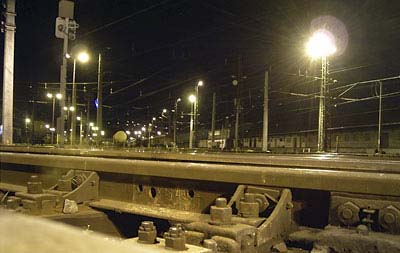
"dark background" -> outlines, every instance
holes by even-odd
[[[97,82],[97,55],[100,51],[103,56],[104,106],[104,120],[110,132],[120,129],[132,129],[132,122],[146,124],[164,108],[171,109],[177,97],[182,97],[181,109],[187,113],[190,109],[187,98],[200,78],[206,85],[200,88],[200,128],[210,128],[212,92],[217,92],[217,129],[223,124],[228,127],[233,123],[235,90],[231,82],[238,74],[239,57],[241,59],[242,73],[246,78],[239,82],[242,103],[241,126],[242,133],[255,134],[260,132],[262,124],[264,70],[270,69],[270,131],[274,133],[312,129],[317,129],[318,99],[314,96],[299,96],[294,94],[312,94],[319,91],[319,81],[303,75],[320,76],[320,62],[311,60],[306,56],[304,47],[311,33],[311,20],[328,14],[344,22],[348,35],[348,44],[343,54],[330,58],[331,78],[338,81],[330,85],[331,90],[328,111],[328,126],[332,127],[377,124],[378,115],[377,84],[360,85],[348,92],[344,97],[353,98],[374,98],[361,102],[342,104],[343,100],[333,99],[344,90],[343,86],[349,83],[400,75],[400,1],[365,0],[271,1],[236,1],[186,0],[180,1],[82,0],[75,3],[75,20],[80,26],[77,32],[77,38],[72,44],[83,44],[87,46],[91,55],[91,62],[77,67],[77,82]],[[36,120],[50,121],[51,105],[46,98],[47,91],[56,91],[58,87],[62,48],[62,40],[54,37],[54,26],[58,11],[58,0],[17,0],[17,24],[15,58],[15,126],[22,126],[25,116],[31,116],[34,110]],[[400,83],[396,80],[384,82],[384,93],[393,95],[384,99],[384,122],[399,122],[400,102],[398,91]],[[83,104],[95,98],[96,84],[79,85],[78,102]],[[72,79],[72,63],[69,63],[68,80]],[[186,128],[188,119],[183,117],[181,127]],[[90,103],[92,113],[95,109],[94,104]],[[79,111],[88,110],[82,106]]]

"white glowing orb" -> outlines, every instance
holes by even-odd
[[[306,46],[306,50],[308,55],[314,58],[323,57],[329,56],[335,53],[337,50],[333,36],[327,31],[321,30],[319,30],[314,33],[308,42]]]
[[[81,63],[85,63],[89,61],[89,57],[88,53],[84,52],[80,52],[77,56],[78,61],[83,62]]]
[[[197,99],[195,95],[190,95],[188,98],[190,103],[194,103],[196,100]]]

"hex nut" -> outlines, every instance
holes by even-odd
[[[360,208],[352,202],[349,201],[339,206],[337,210],[338,217],[341,223],[345,225],[353,225],[359,222],[360,221],[359,216]]]
[[[391,232],[395,232],[400,231],[400,210],[392,205],[390,205],[379,211],[379,222],[380,226],[386,230]]]
[[[255,198],[255,194],[251,193],[245,193],[244,196],[244,198],[240,200],[238,208],[239,209],[239,213],[242,217],[246,218],[253,217],[258,217],[259,215],[259,204],[256,200]]]
[[[186,240],[185,233],[182,229],[182,227],[170,227],[168,232],[164,232],[165,246],[166,248],[175,250],[180,251],[186,250]]]
[[[203,247],[209,249],[213,251],[211,252],[217,252],[217,242],[215,240],[211,239],[207,239],[203,241]]]
[[[232,212],[232,208],[227,206],[227,200],[224,198],[217,198],[215,203],[217,204],[215,206],[211,206],[210,211],[210,224],[217,225],[222,225],[231,224]]]
[[[30,194],[39,194],[43,193],[42,183],[39,179],[37,175],[32,175],[27,183],[27,192]]]
[[[157,231],[152,221],[143,221],[140,226],[139,228],[138,235],[138,241],[139,243],[148,244],[152,244],[156,243]]]
[[[6,205],[7,209],[14,209],[14,210],[18,208],[21,204],[21,199],[17,197],[11,196],[7,198],[7,200]]]

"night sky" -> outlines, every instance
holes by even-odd
[[[270,129],[272,133],[313,129],[317,129],[318,99],[314,96],[303,96],[318,92],[320,83],[310,76],[320,76],[320,61],[312,61],[305,53],[305,45],[312,32],[311,22],[321,16],[334,16],[343,23],[347,31],[347,46],[341,54],[330,58],[331,79],[336,81],[330,85],[331,97],[328,102],[328,125],[332,127],[377,124],[378,99],[370,99],[365,101],[345,104],[335,97],[346,89],[341,87],[350,83],[400,75],[400,1],[367,0],[295,1],[249,1],[187,0],[179,1],[141,0],[83,0],[75,2],[75,20],[80,26],[77,32],[77,38],[71,45],[84,44],[89,50],[91,61],[77,67],[77,82],[97,82],[97,55],[100,51],[103,56],[104,106],[104,123],[111,131],[130,128],[125,121],[147,123],[164,108],[172,109],[176,98],[182,97],[181,110],[187,113],[190,109],[187,97],[200,79],[206,84],[200,88],[200,128],[209,128],[211,120],[211,100],[213,91],[217,93],[217,128],[231,125],[234,119],[233,100],[236,93],[231,81],[238,76],[238,66],[241,65],[242,78],[239,82],[240,96],[242,103],[242,131],[258,133],[262,127],[263,87],[265,69],[270,69]],[[24,116],[35,114],[35,120],[48,121],[52,106],[46,98],[46,91],[55,91],[58,87],[62,48],[62,40],[54,37],[54,25],[58,10],[58,0],[17,0],[17,24],[15,60],[15,126],[22,125]],[[392,94],[384,98],[384,122],[400,122],[400,80],[384,82],[384,94]],[[342,97],[350,98],[377,97],[377,83],[357,86]],[[79,85],[78,102],[83,104],[95,98],[96,84]],[[72,63],[69,63],[68,80],[72,80]],[[187,127],[188,118],[181,118],[182,128]],[[90,102],[92,113],[95,106]]]

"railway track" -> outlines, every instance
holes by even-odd
[[[128,238],[138,236],[140,242],[154,243],[152,235],[164,236],[168,248],[183,249],[182,243],[199,246],[210,251],[225,252],[400,252],[400,161],[388,159],[331,155],[292,155],[188,153],[148,152],[137,150],[89,150],[1,146],[0,150],[1,168],[0,188],[3,193],[3,203],[8,208],[53,219],[80,226],[90,226],[94,230]],[[67,201],[77,205],[79,211],[65,215]]]

